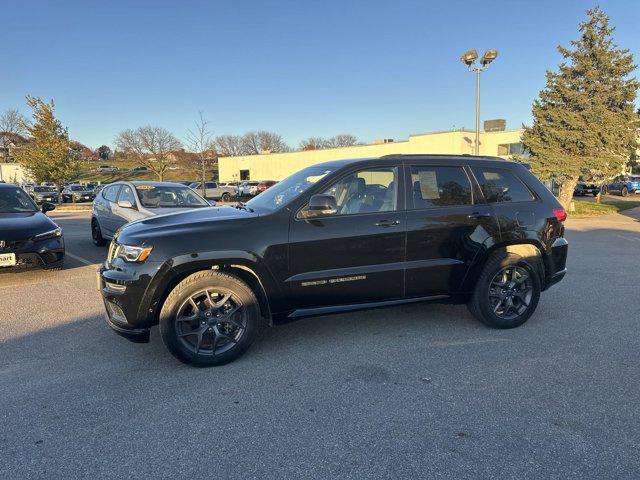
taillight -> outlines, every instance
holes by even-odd
[[[565,209],[564,208],[560,208],[558,209],[554,209],[553,212],[558,221],[562,221],[566,220],[567,217],[567,213]]]

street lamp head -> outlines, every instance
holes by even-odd
[[[478,57],[476,50],[468,50],[464,55],[460,57],[461,62],[468,66],[470,66],[475,62]]]
[[[486,50],[484,54],[480,61],[480,63],[484,66],[485,66],[492,62],[492,61],[496,59],[497,55],[497,51],[495,50]]]

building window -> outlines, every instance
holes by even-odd
[[[500,144],[498,146],[498,155],[501,156],[516,155],[520,155],[527,156],[528,152],[524,146],[521,142],[516,142],[518,143]]]
[[[248,170],[240,170],[240,179],[241,181],[246,180],[250,180],[250,171]]]

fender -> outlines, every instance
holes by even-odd
[[[534,258],[535,260],[529,263],[536,265],[541,270],[539,273],[541,282],[544,284],[545,280],[545,269],[548,268],[547,252],[543,244],[536,239],[530,238],[525,238],[503,242],[494,243],[490,237],[484,244],[483,248],[476,256],[473,263],[467,272],[463,281],[461,289],[461,293],[467,293],[473,291],[476,282],[486,262],[494,252],[503,249],[509,252],[518,254],[525,258]]]
[[[177,283],[187,276],[198,271],[226,267],[240,267],[248,270],[255,275],[263,288],[272,311],[277,311],[283,303],[285,298],[284,292],[272,273],[259,256],[252,252],[240,250],[219,250],[181,255],[166,260],[160,267],[147,288],[140,306],[139,315],[148,319],[146,323],[151,324],[157,324],[158,314],[164,299]]]

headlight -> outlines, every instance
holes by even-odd
[[[34,236],[33,239],[37,241],[53,238],[61,237],[62,235],[62,230],[59,226],[58,228],[39,234]]]
[[[148,257],[152,250],[152,247],[140,247],[118,244],[114,254],[114,258],[121,258],[127,262],[144,262]]]

